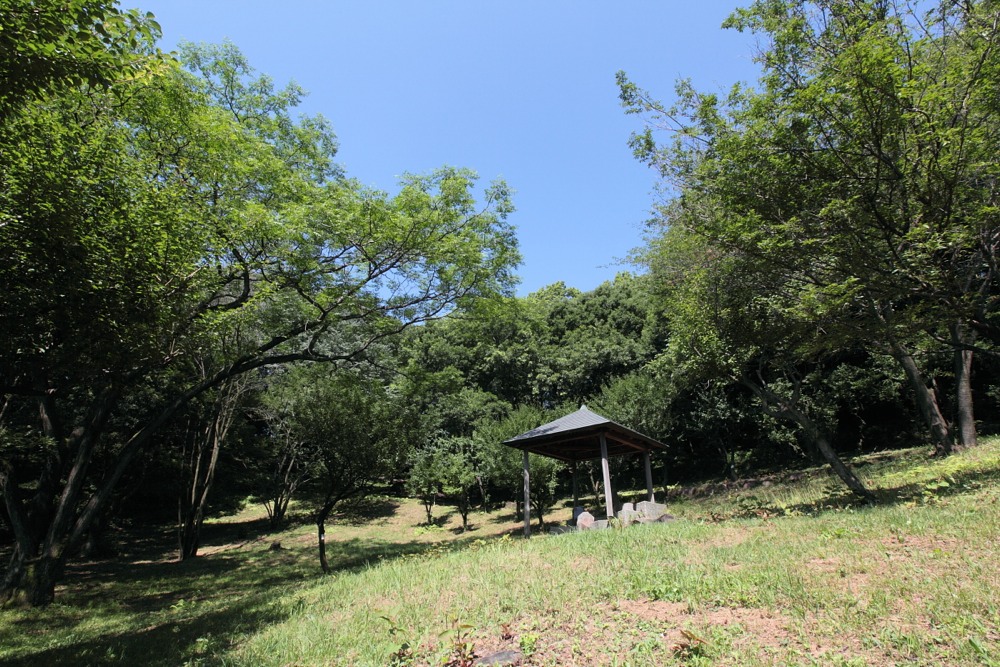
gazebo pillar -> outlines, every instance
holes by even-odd
[[[647,499],[650,502],[655,502],[655,499],[653,486],[651,462],[651,455],[648,450],[644,452],[644,458],[645,476],[648,496]]]
[[[579,504],[579,485],[578,462],[573,461],[571,465],[572,482],[573,504],[574,511]]]
[[[530,484],[529,461],[529,454],[527,450],[523,450],[523,480],[524,494],[523,505],[524,527],[524,536],[529,539],[531,534],[530,521]]]
[[[599,437],[600,443],[602,468],[607,519],[614,518],[614,511],[611,486],[608,454],[607,441],[604,433],[602,432]]]

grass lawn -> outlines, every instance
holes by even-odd
[[[338,516],[326,532],[335,575],[319,574],[313,527],[303,523],[281,533],[267,533],[257,507],[208,525],[203,556],[185,563],[172,562],[172,536],[166,532],[129,545],[117,561],[75,563],[49,609],[0,609],[0,664],[41,666],[54,664],[391,665],[464,665],[467,657],[516,649],[528,665],[1000,665],[1000,439],[992,438],[975,450],[938,461],[917,450],[871,455],[854,462],[882,501],[876,506],[858,506],[822,468],[743,482],[669,490],[674,523],[522,539],[511,511],[472,514],[473,531],[461,533],[457,513],[447,517],[442,527],[423,528],[423,509],[416,501],[376,497]],[[562,507],[553,518],[565,521],[570,509]]]

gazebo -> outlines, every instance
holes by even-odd
[[[576,462],[601,459],[606,511],[608,519],[614,516],[609,463],[609,457],[641,453],[644,459],[648,501],[655,502],[653,487],[650,453],[654,450],[667,448],[662,443],[621,425],[589,410],[586,406],[582,406],[579,410],[507,440],[502,444],[523,450],[524,507],[524,529],[526,538],[530,536],[530,485],[529,452],[572,463],[573,470],[574,506],[578,501],[578,491],[576,469]]]

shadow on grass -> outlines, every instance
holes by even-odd
[[[519,516],[515,511],[511,510],[510,513],[497,514],[489,518],[489,523],[494,524],[500,524],[517,523],[523,521],[523,517]]]
[[[249,543],[244,548],[178,562],[167,558],[132,562],[110,561],[77,562],[69,565],[65,587],[60,587],[57,604],[45,610],[29,610],[0,620],[0,662],[14,666],[135,664],[164,665],[220,662],[223,654],[248,635],[285,620],[301,608],[295,594],[323,582],[315,545],[298,542],[291,548],[269,549],[267,539]],[[393,560],[464,549],[474,542],[497,539],[502,536],[480,538],[472,534],[441,544],[422,541],[393,542],[359,538],[328,541],[327,554],[334,574],[350,573]],[[234,527],[216,523],[223,533]]]
[[[372,497],[363,497],[346,502],[336,508],[333,518],[338,523],[355,526],[368,524],[378,519],[385,519],[394,517],[402,503],[395,498],[374,496]]]
[[[290,613],[272,601],[273,597],[265,591],[252,594],[229,606],[204,613],[195,612],[184,617],[157,622],[156,618],[149,618],[150,623],[146,627],[69,642],[62,645],[28,653],[19,657],[5,660],[4,664],[14,667],[37,667],[41,665],[109,665],[113,664],[172,665],[185,664],[229,647],[235,637],[286,619]]]
[[[908,502],[935,497],[948,497],[971,492],[983,486],[1000,484],[1000,469],[975,470],[961,471],[947,474],[944,479],[934,480],[901,485],[897,487],[879,489],[877,493],[881,504],[888,504]]]
[[[828,511],[852,509],[873,506],[888,506],[939,499],[973,492],[982,486],[1000,484],[1000,469],[955,472],[947,475],[947,480],[929,480],[891,487],[873,488],[874,501],[867,501],[855,495],[846,489],[835,491],[818,500],[784,507],[777,513],[790,512],[813,515]],[[779,508],[768,507],[766,503],[761,505],[761,510],[779,510]]]

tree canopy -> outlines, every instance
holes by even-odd
[[[3,588],[9,592],[25,583],[34,602],[49,601],[62,562],[91,526],[131,462],[186,403],[229,379],[260,368],[297,361],[356,363],[379,342],[479,299],[510,292],[517,255],[515,235],[505,216],[512,210],[507,187],[499,181],[484,190],[478,203],[472,171],[447,167],[426,175],[406,175],[395,195],[369,189],[343,176],[334,161],[336,142],[324,118],[291,118],[301,92],[292,86],[278,91],[267,77],[258,76],[234,46],[188,47],[181,50],[182,67],[166,60],[153,79],[117,82],[105,91],[74,87],[74,77],[64,77],[65,90],[25,101],[1,126],[3,188],[0,197],[0,252],[5,334],[0,355],[9,422],[50,444],[40,458],[34,446],[9,449],[0,480],[18,549]],[[147,386],[158,390],[146,416],[128,432],[108,432],[125,395]],[[88,468],[96,452],[115,446],[111,469],[99,480],[88,479]],[[198,372],[187,362],[199,358]]]

